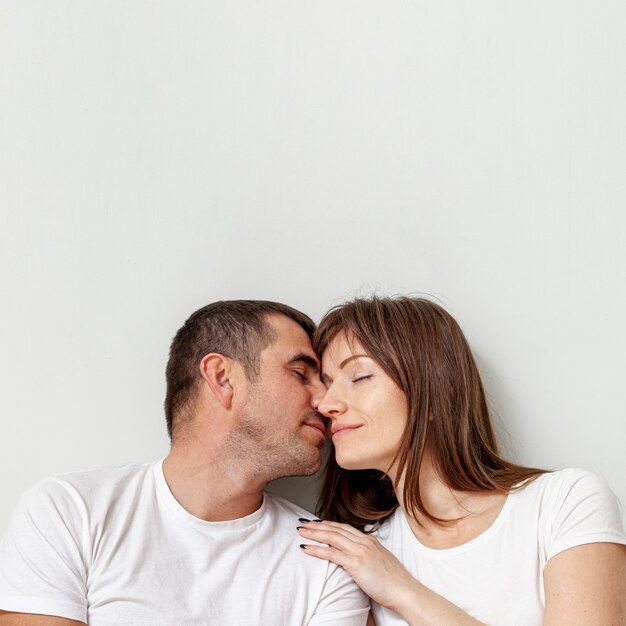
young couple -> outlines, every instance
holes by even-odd
[[[23,497],[0,546],[0,626],[185,626],[246,624],[350,626],[412,624],[623,625],[626,621],[626,544],[618,502],[602,480],[583,470],[548,471],[516,465],[499,456],[480,378],[468,344],[455,320],[439,306],[422,298],[375,298],[354,300],[331,310],[316,329],[310,318],[286,305],[261,301],[217,302],[195,312],[173,338],[167,369],[166,417],[172,444],[170,454],[160,462],[67,474],[40,482]],[[282,476],[313,474],[319,467],[326,433],[334,442],[320,499],[320,521],[293,504],[263,491],[269,481]]]

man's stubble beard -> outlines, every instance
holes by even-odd
[[[302,420],[309,416],[304,414],[292,431],[279,436],[272,429],[271,423],[280,423],[279,419],[270,419],[265,423],[258,417],[261,409],[253,398],[244,406],[240,422],[227,439],[228,452],[231,458],[238,459],[249,475],[261,477],[268,482],[275,479],[288,476],[307,476],[313,474],[319,469],[321,462],[321,451],[312,443],[299,436]],[[311,416],[316,415],[311,408]]]

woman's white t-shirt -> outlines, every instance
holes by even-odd
[[[387,549],[397,556],[411,574],[424,585],[453,603],[471,616],[490,626],[530,626],[542,624],[545,604],[543,573],[549,559],[560,552],[578,545],[600,542],[626,544],[619,501],[603,480],[588,471],[577,469],[566,469],[543,475],[519,490],[510,493],[498,517],[485,532],[465,544],[449,549],[432,549],[421,544],[412,532],[403,511],[398,509],[374,534]],[[377,626],[397,626],[407,624],[399,615],[374,603],[372,607]]]

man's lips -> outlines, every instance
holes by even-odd
[[[325,439],[326,435],[326,429],[324,423],[315,421],[316,422],[305,422],[305,425],[317,429],[324,437]]]

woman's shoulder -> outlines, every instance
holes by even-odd
[[[552,499],[567,498],[572,496],[596,494],[615,497],[607,483],[602,477],[586,469],[574,467],[546,472],[517,486],[512,493],[518,493],[522,496],[533,497],[546,494]]]
[[[597,474],[583,468],[567,468],[543,474],[513,492],[513,499],[523,505],[515,508],[526,521],[534,517],[539,529],[539,535],[543,540],[546,560],[560,551],[577,545],[602,541],[620,543],[625,543],[623,528],[621,504],[605,480]]]
[[[606,481],[599,475],[586,469],[574,467],[547,472],[516,486],[512,491],[513,500],[528,505],[535,503],[542,517],[551,517],[560,512],[565,515],[569,511],[580,511],[592,508],[606,508],[613,509],[621,518],[621,508],[618,500]]]

